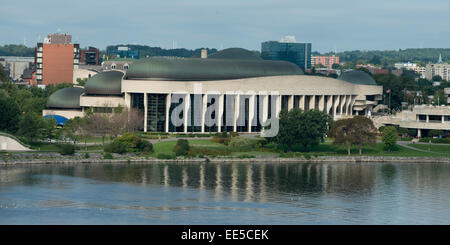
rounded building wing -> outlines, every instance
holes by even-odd
[[[47,103],[47,108],[51,108],[72,109],[79,109],[80,107],[80,96],[85,91],[81,88],[75,87],[71,87],[69,88],[65,88],[58,90],[55,92],[48,98]]]
[[[123,73],[119,71],[107,71],[95,75],[88,79],[85,85],[85,94],[111,95],[121,95],[121,82],[123,75]]]
[[[133,63],[128,70],[126,75],[126,79],[140,79],[163,80],[196,81],[219,80],[235,79],[268,76],[297,75],[302,75],[303,71],[296,65],[292,63],[284,61],[251,60],[241,59],[217,59],[209,58],[205,59],[191,58],[159,58],[154,58],[142,59]]]
[[[375,80],[374,80],[372,76],[365,72],[360,70],[350,70],[352,71],[347,71],[342,73],[338,78],[340,80],[346,81],[354,84],[367,85],[377,85]]]

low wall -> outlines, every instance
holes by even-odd
[[[299,158],[255,158],[241,159],[233,158],[235,159],[219,158],[209,159],[205,158],[187,159],[183,159],[165,160],[152,158],[150,159],[143,158],[119,159],[105,160],[107,159],[76,159],[72,160],[64,159],[29,159],[17,160],[19,159],[10,160],[0,159],[0,165],[41,164],[81,164],[110,163],[159,163],[163,162],[182,163],[192,163],[190,162],[204,163],[208,162],[213,163],[231,163],[235,162],[244,163],[293,163],[299,163],[303,162],[307,163],[340,163],[338,162],[353,163],[450,163],[450,158],[424,157],[398,157],[376,156],[320,156],[318,157],[312,157],[311,159]]]
[[[0,135],[0,151],[31,151],[30,149],[22,145],[21,143],[14,139],[5,135]]]

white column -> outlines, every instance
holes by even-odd
[[[260,98],[262,98],[263,109],[262,112],[262,120],[261,125],[265,125],[266,122],[268,118],[268,113],[269,109],[268,105],[269,99],[269,95],[260,95]]]
[[[341,101],[340,110],[340,115],[343,115],[343,109],[345,102],[345,98],[347,97],[343,96],[340,96]]]
[[[257,97],[253,94],[251,94],[249,100],[249,113],[248,132],[251,133],[252,127],[252,122],[254,117],[255,111],[255,97]],[[254,126],[256,126],[255,124]]]
[[[294,105],[294,97],[293,95],[289,95],[288,98],[288,111],[292,109],[293,109]]]
[[[429,115],[426,115],[426,123],[429,123]]]
[[[350,103],[348,110],[349,110],[349,115],[352,115],[353,111],[353,108],[355,101],[356,96],[351,95],[350,98],[351,98]]]
[[[324,95],[320,95],[319,98],[319,103],[318,107],[319,111],[323,111],[324,109]]]
[[[236,132],[237,132],[237,119],[239,116],[239,112],[240,98],[240,94],[236,94],[235,97],[235,101],[234,110],[235,108],[234,114],[234,118],[233,131]]]
[[[205,116],[207,105],[207,101],[208,95],[206,94],[204,94],[202,98],[202,112],[201,116],[202,114],[201,123],[201,132],[204,133],[205,131]]]
[[[327,107],[326,105],[327,114],[330,114],[333,108],[332,109],[333,101],[333,97],[334,96],[330,95],[326,97],[328,98],[327,102]]]
[[[277,97],[276,108],[276,113],[275,117],[278,118],[279,118],[279,114],[281,110],[282,104],[282,95],[278,95]]]
[[[224,94],[221,94],[219,95],[218,108],[219,106],[218,111],[217,122],[218,132],[221,132],[222,120],[223,120],[224,104]]]
[[[183,113],[184,121],[184,133],[187,133],[188,125],[188,119],[190,104],[190,95],[188,92],[185,96],[184,106],[185,106]]]
[[[340,102],[340,96],[338,95],[336,96],[332,96],[334,97],[333,101],[334,99],[333,113],[334,117],[336,117],[337,109]]]
[[[315,109],[315,96],[313,95],[311,96],[310,97],[309,106],[309,110],[311,110]]]
[[[418,129],[418,135],[417,133],[418,138],[421,138],[421,129]]]
[[[148,94],[146,93],[144,93],[144,132],[147,132],[147,122],[148,114],[147,116],[148,112]]]
[[[169,125],[170,116],[169,113],[170,115],[171,98],[171,93],[168,93],[166,99],[166,113],[165,126],[165,130],[166,128],[165,132],[169,132],[169,127],[170,123]]]
[[[351,111],[349,110],[351,103],[351,95],[347,95],[346,98],[346,115],[351,115]]]
[[[131,107],[131,97],[130,93],[125,93],[125,99],[124,97],[126,106],[129,110]]]
[[[305,95],[301,95],[299,101],[299,107],[301,110],[305,110]]]

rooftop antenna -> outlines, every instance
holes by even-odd
[[[220,48],[220,50],[223,50],[223,43],[221,43]]]
[[[26,46],[26,37],[24,35],[24,38],[23,45]]]
[[[59,34],[61,32],[61,28],[57,28],[57,33]]]
[[[37,40],[37,42],[40,42],[41,40],[41,35],[40,34],[36,34],[38,35]]]
[[[337,49],[335,44],[334,47],[334,54],[337,54]]]

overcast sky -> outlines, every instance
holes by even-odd
[[[240,47],[260,51],[262,41],[278,40],[287,35],[295,36],[298,42],[312,42],[312,50],[320,52],[354,50],[385,50],[411,48],[450,48],[450,0],[347,0],[343,1],[329,0],[188,0],[162,0],[158,1],[146,0],[77,0],[73,1],[53,0],[26,1],[22,0],[0,0],[0,44],[23,43],[25,37],[27,46],[34,46],[40,34],[41,42],[48,33],[55,33],[59,29],[64,33],[72,34],[74,42],[80,43],[81,47],[94,46],[103,49],[108,45],[117,44],[138,44],[168,48],[172,48],[174,40],[177,47],[190,49],[203,47],[218,48]]]

